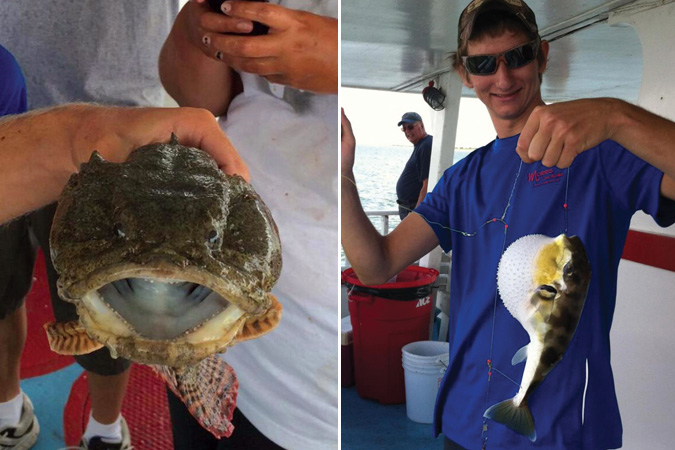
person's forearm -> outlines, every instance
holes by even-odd
[[[180,106],[187,106],[203,108],[209,110],[216,116],[222,115],[226,112],[233,97],[241,91],[241,82],[238,75],[230,68],[222,62],[209,58],[199,49],[194,46],[188,35],[188,8],[198,6],[189,4],[181,10],[167,39],[160,53],[159,62],[160,78],[164,87]]]
[[[612,99],[614,106],[610,109],[614,111],[612,122],[612,139],[617,142],[640,158],[664,172],[664,179],[661,186],[663,195],[675,200],[675,123],[626,102]]]
[[[383,238],[373,226],[363,210],[354,181],[353,173],[342,174],[341,187],[341,234],[342,246],[346,256],[362,283],[371,285],[380,284],[389,279],[391,275],[388,267],[389,261],[384,251]]]
[[[423,202],[428,190],[428,178],[423,181],[423,184],[419,194],[418,199],[416,203],[416,207]]]
[[[1,172],[0,193],[0,224],[10,219],[31,211],[56,200],[70,175],[77,170],[76,158],[72,151],[76,144],[73,128],[82,122],[82,114],[86,112],[81,108],[59,108],[50,110],[42,110],[18,116],[9,116],[0,121],[0,168]]]
[[[7,117],[0,122],[0,223],[55,201],[72,174],[79,170],[81,164],[88,161],[93,151],[98,151],[103,158],[111,162],[124,162],[133,150],[150,143],[168,142],[174,132],[181,144],[202,149],[209,153],[224,173],[231,175],[239,175],[248,181],[249,176],[247,168],[234,148],[222,131],[211,113],[203,109],[189,108],[160,108],[104,107],[87,104],[71,104],[20,115]]]

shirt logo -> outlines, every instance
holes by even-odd
[[[555,183],[562,181],[563,172],[554,168],[551,168],[540,171],[535,170],[527,174],[528,178],[528,182],[535,187],[540,187],[548,184]]]

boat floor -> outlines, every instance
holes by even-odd
[[[434,438],[431,424],[423,424],[412,421],[407,417],[405,404],[391,405],[385,405],[373,400],[364,399],[359,396],[355,387],[341,388],[341,450],[370,450],[374,449],[401,450],[416,450],[443,449],[443,437]]]

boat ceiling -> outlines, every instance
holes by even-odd
[[[349,87],[407,92],[420,92],[430,78],[449,71],[449,53],[456,51],[457,20],[469,0],[341,0],[342,86]],[[557,101],[585,97],[611,96],[634,102],[638,96],[642,71],[642,49],[638,35],[632,27],[623,25],[611,26],[606,22],[610,12],[629,7],[633,0],[593,1],[580,0],[570,1],[553,0],[539,1],[530,0],[529,4],[535,13],[542,38],[550,41],[549,65],[544,77],[542,92],[545,101]],[[464,88],[462,96],[474,96],[472,91]]]

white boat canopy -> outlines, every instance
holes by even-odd
[[[431,0],[342,0],[342,86],[419,93],[428,81],[450,71],[449,53],[456,51],[457,23],[460,13],[469,1]],[[546,102],[586,97],[612,96],[633,102],[637,101],[642,75],[642,49],[640,39],[635,29],[629,26],[610,26],[614,17],[636,9],[643,9],[668,2],[635,2],[631,0],[592,0],[581,2],[531,0],[528,4],[536,14],[541,37],[551,43],[549,63],[542,88],[542,93]],[[473,96],[473,91],[464,88],[461,96]]]

